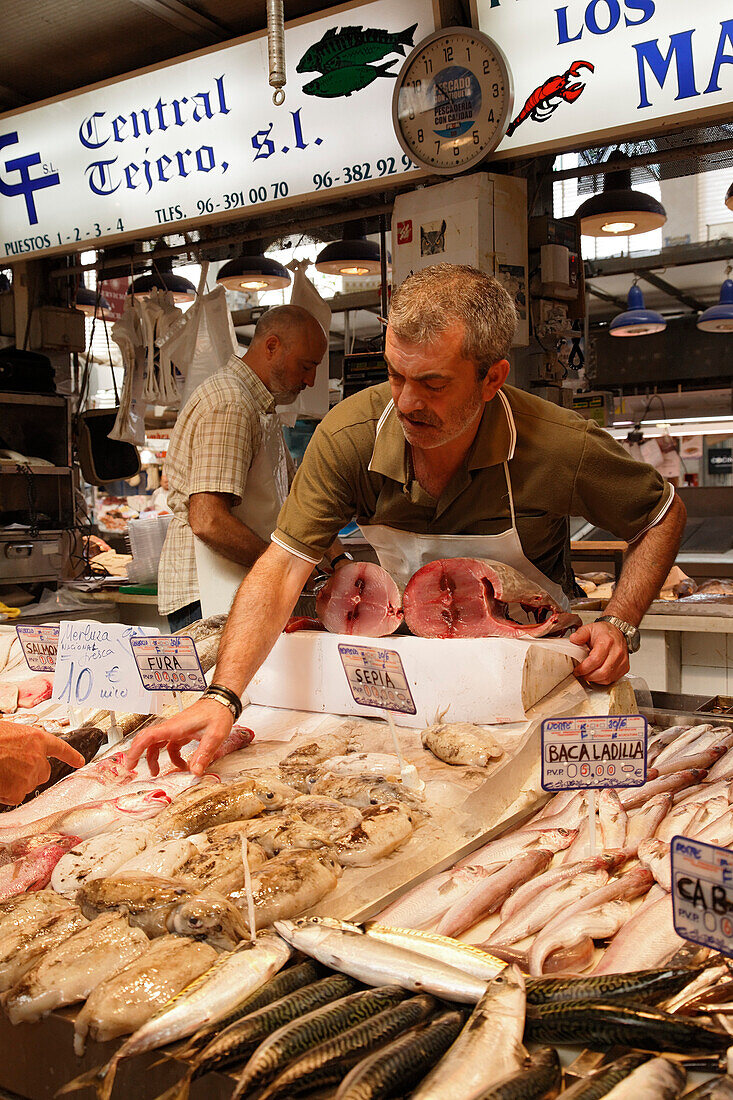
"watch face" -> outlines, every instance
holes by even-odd
[[[512,85],[507,63],[499,47],[480,32],[464,29],[438,31],[421,42],[408,57],[400,74],[393,101],[393,118],[398,139],[412,159],[438,173],[449,174],[466,169],[480,162],[503,138],[513,105]]]

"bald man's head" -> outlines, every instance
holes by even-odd
[[[315,317],[301,306],[286,305],[269,309],[258,321],[246,358],[247,362],[275,397],[278,404],[291,404],[303,389],[314,384],[316,371],[327,350],[327,335]]]

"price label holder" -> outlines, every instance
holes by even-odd
[[[674,928],[678,935],[685,939],[723,953],[727,956],[733,956],[733,853],[728,849],[677,835],[672,840],[670,852]]]
[[[16,630],[26,663],[33,672],[53,673],[56,667],[59,633],[59,625],[17,625]]]
[[[541,785],[545,791],[588,790],[589,842],[590,855],[595,854],[596,791],[605,788],[625,788],[642,786],[646,782],[647,766],[647,719],[639,715],[601,716],[545,719],[541,728]]]
[[[52,700],[66,705],[70,708],[88,707],[100,707],[113,712],[118,710],[147,714],[156,713],[163,701],[161,696],[146,691],[142,686],[128,641],[134,637],[148,637],[152,635],[152,628],[92,621],[62,620],[59,625],[59,640]]]
[[[144,688],[149,691],[185,691],[204,692],[207,686],[194,641],[190,636],[172,636],[142,637],[130,637],[132,653]]]
[[[415,715],[417,711],[399,653],[395,651],[373,647],[339,643],[338,649],[352,696],[357,704],[382,710],[390,730],[403,781],[409,783],[409,775],[399,743],[393,712]]]

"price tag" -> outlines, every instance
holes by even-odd
[[[144,688],[150,691],[189,691],[204,692],[207,686],[193,639],[188,636],[179,636],[144,637],[130,638],[130,644],[135,662]]]
[[[676,835],[671,843],[671,873],[674,928],[678,935],[686,939],[733,957],[733,853],[728,849]]]
[[[16,625],[16,631],[27,664],[31,671],[53,673],[56,666],[59,631],[59,625]]]
[[[647,733],[647,720],[639,715],[546,719],[542,724],[542,788],[548,791],[579,789],[621,788],[640,786],[646,781]]]
[[[157,712],[161,697],[142,688],[129,643],[131,637],[152,635],[152,628],[88,621],[62,621],[59,625],[59,640],[52,700],[73,707],[102,707],[106,709],[148,714]]]
[[[359,705],[415,715],[416,709],[399,653],[395,651],[373,647],[340,643],[338,647],[339,653],[354,701]]]

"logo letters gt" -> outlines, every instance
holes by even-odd
[[[0,194],[7,197],[24,196],[30,226],[38,224],[38,218],[35,201],[35,191],[60,184],[59,173],[50,173],[38,176],[31,176],[30,169],[42,163],[40,153],[34,153],[5,161],[4,168],[6,173],[18,173],[18,182],[9,182],[0,175]],[[17,131],[0,136],[0,149],[16,144],[19,140]]]

